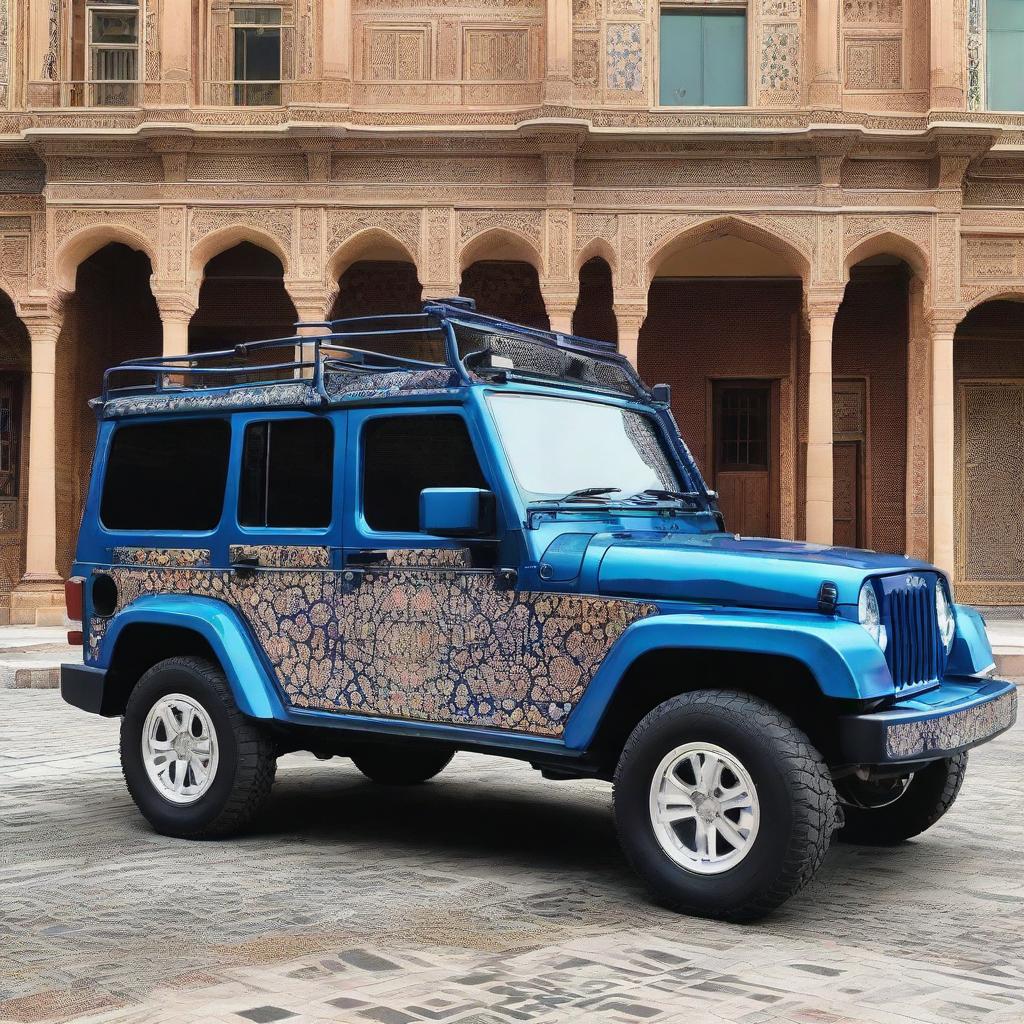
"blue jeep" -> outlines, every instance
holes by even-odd
[[[1009,728],[1016,715],[1016,688],[993,678],[992,653],[979,615],[952,602],[948,579],[932,566],[900,556],[732,535],[674,423],[666,387],[645,388],[627,361],[606,344],[522,327],[478,314],[467,299],[425,304],[421,314],[300,325],[320,335],[255,342],[201,355],[140,360],[108,370],[96,408],[99,424],[95,462],[68,598],[85,646],[84,665],[62,669],[64,700],[93,713],[121,717],[121,756],[128,789],[142,813],[161,834],[194,838],[229,835],[251,822],[269,795],[279,754],[296,750],[350,758],[369,779],[388,785],[421,783],[443,770],[458,749],[523,759],[552,779],[592,777],[613,781],[615,821],[629,861],[663,903],[687,912],[738,920],[761,916],[800,889],[818,869],[834,832],[857,843],[898,843],[929,828],[950,808],[962,783],[969,748]]]

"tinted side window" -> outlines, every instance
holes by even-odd
[[[374,530],[396,532],[417,532],[419,528],[419,496],[422,489],[433,487],[487,487],[466,426],[461,417],[450,415],[420,415],[371,419],[365,426],[363,436],[363,511],[368,525]]]
[[[285,527],[327,527],[332,518],[333,426],[327,419],[274,420],[248,424],[244,438],[238,514],[240,524],[248,526]]]
[[[113,438],[105,474],[100,513],[103,524],[110,529],[194,531],[213,529],[219,521],[224,498],[230,443],[230,424],[223,420],[180,420],[175,422],[133,424],[118,427]]]

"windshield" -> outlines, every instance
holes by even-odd
[[[679,476],[662,447],[656,426],[649,418],[633,410],[594,402],[514,394],[491,394],[487,399],[519,490],[526,500],[555,499],[592,488],[607,491],[606,500],[620,499],[649,490],[672,491],[682,490]]]

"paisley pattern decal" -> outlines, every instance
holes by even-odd
[[[386,563],[393,568],[433,567],[438,568],[472,568],[471,554],[469,548],[440,548],[402,549],[391,549],[386,552]]]
[[[229,550],[229,557],[232,561],[237,558],[249,558],[256,559],[261,567],[276,568],[319,568],[330,569],[332,562],[332,548],[324,546],[250,545],[230,545]]]
[[[295,708],[497,728],[557,738],[614,642],[631,623],[657,612],[656,605],[592,596],[499,590],[490,570],[397,567],[381,562],[357,573],[301,570],[240,575],[232,571],[148,567],[111,569],[119,590],[118,612],[144,594],[182,593],[222,600],[235,608],[265,652],[287,702]],[[90,656],[98,656],[107,620],[93,618],[89,630]],[[457,557],[459,549],[436,549],[430,557]]]
[[[89,405],[101,407],[105,416],[118,417],[148,413],[290,407],[322,408],[321,397],[309,381],[295,381],[242,386],[207,390],[197,389],[157,392],[112,398],[104,405],[100,399],[93,399]],[[450,368],[432,368],[424,370],[365,373],[324,371],[324,387],[332,402],[361,399],[443,393],[457,385],[457,377]]]
[[[968,709],[930,719],[889,725],[886,731],[887,755],[893,759],[905,759],[951,750],[981,741],[1010,727],[1016,719],[1017,694],[1014,689],[994,700]]]
[[[163,567],[209,567],[211,559],[210,549],[194,548],[165,548],[115,547],[111,550],[112,561],[118,564]]]

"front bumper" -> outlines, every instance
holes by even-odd
[[[1013,726],[1017,711],[1017,692],[1014,683],[999,680],[964,678],[944,681],[938,688],[879,712],[841,717],[839,724],[839,736],[841,755],[845,763],[866,765],[927,761],[950,756],[991,739]]]

